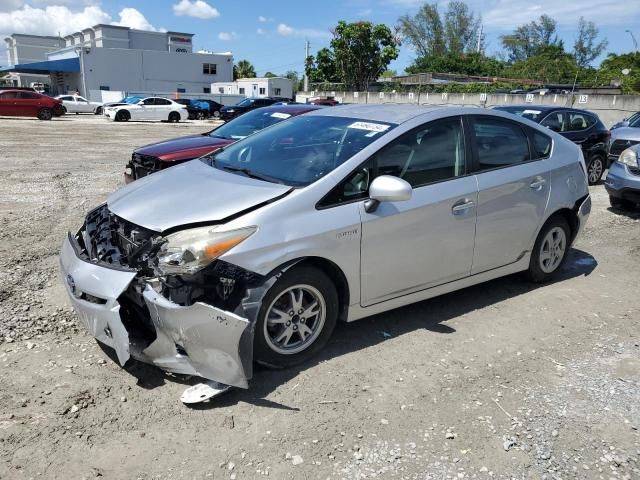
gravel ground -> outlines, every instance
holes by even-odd
[[[637,293],[640,277],[640,214],[610,210],[603,186],[593,187],[594,210],[583,236],[578,240],[559,282],[534,287],[515,275],[339,327],[324,353],[313,362],[279,372],[257,368],[250,390],[234,390],[212,402],[189,409],[178,401],[181,392],[195,380],[165,375],[153,368],[135,362],[121,370],[104,350],[79,328],[66,300],[57,269],[57,252],[66,231],[79,227],[84,213],[121,185],[124,163],[136,146],[170,137],[206,131],[210,126],[196,122],[180,124],[114,124],[90,115],[42,121],[0,118],[0,406],[0,478],[217,479],[273,478],[280,479],[459,479],[627,479],[640,478],[640,310]]]

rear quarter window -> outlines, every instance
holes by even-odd
[[[552,139],[548,136],[536,130],[531,129],[530,134],[532,141],[533,159],[544,159],[549,157],[551,153],[552,145]]]

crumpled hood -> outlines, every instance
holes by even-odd
[[[191,135],[189,136],[179,137],[156,143],[147,145],[135,150],[134,153],[159,157],[162,161],[165,156],[174,159],[175,156],[179,156],[179,152],[183,152],[188,153],[192,150],[207,149],[206,153],[233,142],[233,140],[212,137],[208,135]]]
[[[250,178],[237,174],[228,173],[210,166],[199,160],[193,160],[142,178],[114,192],[108,199],[107,204],[110,211],[123,219],[153,231],[162,232],[178,226],[203,222],[218,222],[287,193],[291,187]]]

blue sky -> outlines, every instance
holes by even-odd
[[[311,42],[311,54],[328,44],[330,39],[329,29],[339,20],[368,20],[393,26],[402,14],[415,12],[423,0],[333,0],[303,2],[299,0],[101,0],[0,0],[0,37],[11,33],[64,34],[98,23],[115,23],[138,28],[162,29],[195,33],[194,47],[218,52],[232,51],[236,61],[245,58],[253,63],[259,75],[269,71],[282,74],[288,70],[302,71],[305,38]],[[558,20],[560,34],[568,48],[573,44],[577,21],[581,15],[596,22],[602,35],[609,40],[609,51],[621,53],[634,50],[631,36],[624,30],[632,29],[640,42],[640,8],[632,2],[617,0],[584,0],[580,2],[549,0],[469,0],[468,5],[483,17],[488,54],[500,51],[499,36],[545,13]],[[401,73],[415,56],[409,44],[401,46],[401,55],[390,67]],[[6,51],[0,50],[0,65],[6,63]],[[438,2],[444,11],[447,2]]]

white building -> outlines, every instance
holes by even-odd
[[[249,97],[274,97],[293,98],[293,82],[289,78],[283,77],[261,77],[257,78],[248,78],[238,79],[232,82],[217,82],[211,84],[211,93],[230,94],[245,95]]]
[[[7,64],[11,66],[19,64],[39,62],[46,61],[48,53],[58,50],[65,46],[65,40],[59,37],[49,36],[38,36],[19,34],[14,34],[5,39],[7,50]],[[8,78],[2,79],[10,82],[13,86],[28,87],[35,83],[39,83],[50,84],[50,80],[48,75],[28,73],[11,73]]]
[[[9,48],[10,67],[3,69],[20,74],[44,74],[50,77],[51,89],[54,94],[77,90],[85,97],[100,100],[100,91],[175,93],[201,94],[210,92],[212,82],[232,81],[233,75],[233,56],[229,53],[193,53],[192,44],[193,34],[174,32],[157,32],[137,30],[126,27],[99,24],[61,38],[14,34],[5,40]],[[36,51],[42,52],[45,58],[34,56]],[[55,39],[58,45],[51,45]]]

